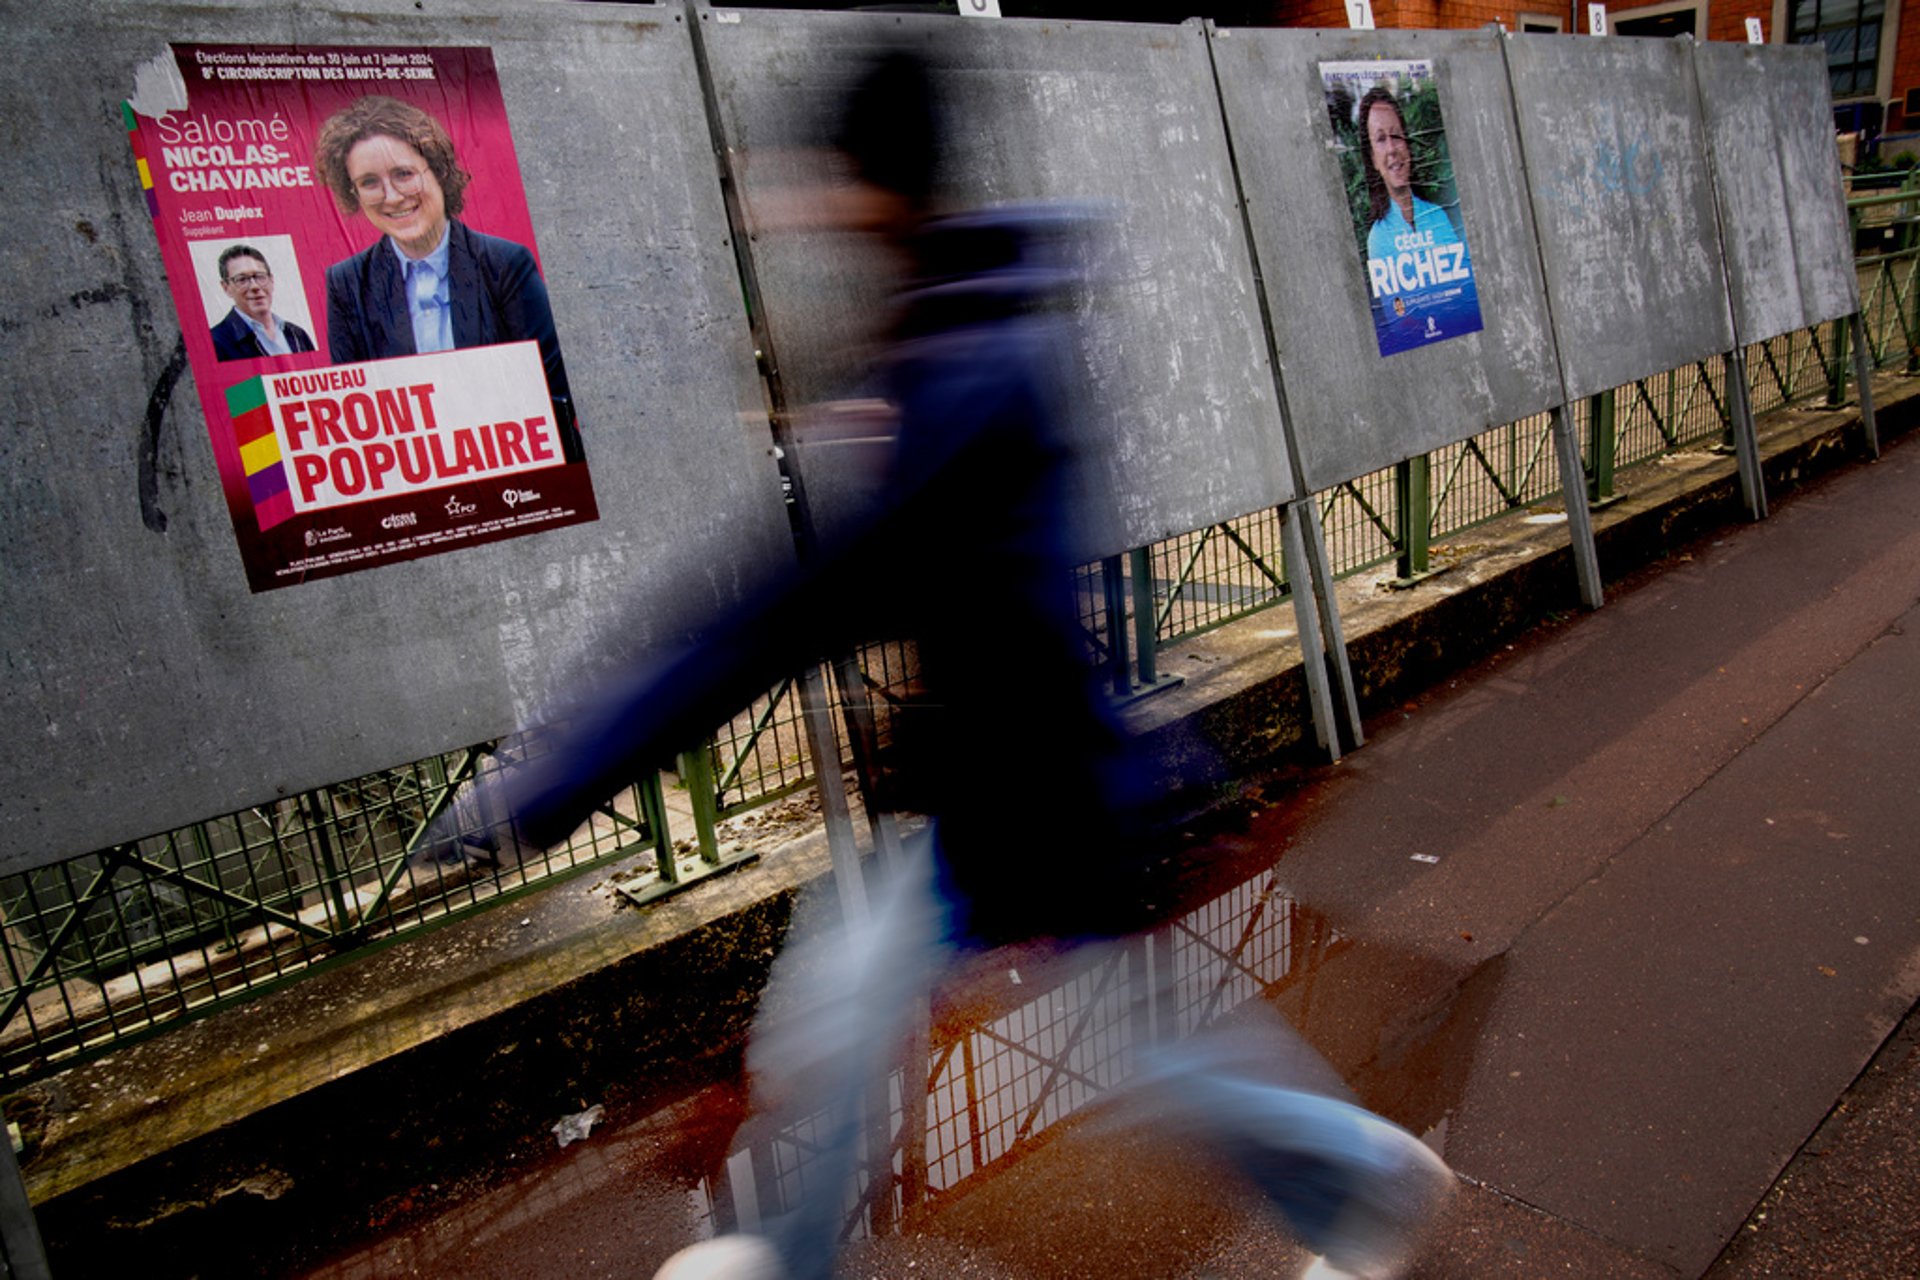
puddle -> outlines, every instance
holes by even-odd
[[[926,1008],[910,1071],[895,1070],[865,1129],[869,1160],[845,1194],[846,1275],[964,1274],[982,1279],[1121,1280],[1217,1274],[1294,1274],[1302,1263],[1286,1236],[1269,1222],[1255,1193],[1151,1107],[1105,1108],[1140,1071],[1143,1051],[1251,1020],[1285,1018],[1364,1103],[1441,1146],[1502,971],[1498,960],[1470,968],[1353,936],[1289,893],[1282,854],[1324,798],[1312,784],[1247,792],[1248,807],[1187,839],[1171,916],[1152,931],[1101,948],[1062,952],[1036,945],[993,951],[947,977]],[[821,1178],[821,1117],[785,1127],[751,1114],[733,1062],[662,1107],[608,1099],[608,1116],[628,1115],[560,1152],[543,1126],[524,1166],[466,1186],[422,1189],[422,1204],[370,1225],[381,1237],[313,1274],[472,1274],[483,1258],[547,1256],[557,1232],[614,1269],[641,1275],[687,1241],[762,1226]],[[446,1205],[423,1224],[401,1227],[426,1204]]]
[[[869,1160],[847,1202],[847,1239],[885,1236],[901,1223],[967,1215],[954,1207],[970,1197],[999,1198],[989,1187],[1027,1155],[1080,1128],[1094,1106],[1134,1077],[1144,1048],[1185,1040],[1207,1028],[1249,1018],[1253,1004],[1282,1014],[1365,1104],[1439,1146],[1467,1080],[1476,1040],[1501,976],[1499,958],[1471,969],[1348,937],[1286,891],[1283,869],[1268,867],[1202,899],[1148,934],[1059,955],[1034,946],[996,951],[943,983],[924,1026],[925,1066],[917,1093],[903,1070],[890,1077],[886,1113],[868,1125],[872,1142],[888,1142],[884,1160]],[[701,1235],[753,1229],[793,1203],[807,1184],[822,1118],[776,1131],[749,1121],[725,1159],[692,1192]],[[1107,1154],[1080,1160],[1135,1161],[1153,1181],[1165,1154],[1110,1134],[1092,1143]],[[1284,814],[1253,826],[1265,849],[1284,844]]]

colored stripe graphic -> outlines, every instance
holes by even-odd
[[[295,515],[278,440],[274,432],[263,378],[255,377],[227,389],[226,398],[236,442],[260,530],[269,529]]]
[[[150,215],[157,220],[160,215],[157,195],[149,161],[145,149],[145,139],[138,126],[138,119],[129,102],[123,101],[121,105],[123,120],[136,160],[136,166]]]

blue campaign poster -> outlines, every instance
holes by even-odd
[[[1319,68],[1341,164],[1346,198],[1365,271],[1369,304],[1381,357],[1480,331],[1482,320],[1464,224],[1460,210],[1431,60],[1321,63]]]

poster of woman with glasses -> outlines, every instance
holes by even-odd
[[[570,385],[491,51],[481,48],[173,45],[168,65],[142,67],[125,117],[181,316],[209,310],[206,280],[218,269],[220,314],[182,329],[251,588],[258,591],[597,518]]]
[[[1364,267],[1379,351],[1382,357],[1481,330],[1481,315],[1431,61],[1322,62],[1320,70],[1358,247]]]

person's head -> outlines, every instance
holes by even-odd
[[[866,230],[902,235],[925,218],[932,208],[944,146],[944,130],[928,68],[921,58],[901,50],[884,55],[865,72],[849,97],[832,141],[849,166],[856,190],[846,203],[858,212],[848,220]]]
[[[1410,198],[1413,172],[1412,158],[1403,115],[1393,94],[1384,87],[1375,87],[1367,92],[1360,101],[1358,119],[1364,144],[1363,152],[1372,219],[1376,222],[1385,215],[1389,202],[1402,202]]]
[[[243,244],[235,244],[226,249],[219,257],[218,266],[221,287],[239,311],[259,323],[266,324],[272,312],[274,284],[271,270],[263,254],[253,247]]]
[[[391,98],[376,95],[361,98],[323,123],[316,145],[315,166],[345,215],[361,214],[411,256],[422,257],[437,247],[449,219],[460,214],[470,176],[459,164],[452,141],[440,122],[423,110]]]

